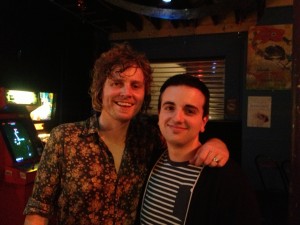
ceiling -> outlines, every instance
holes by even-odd
[[[216,25],[222,22],[230,14],[234,13],[235,17],[235,22],[239,23],[246,19],[248,15],[254,12],[261,16],[265,7],[265,0],[174,0],[169,4],[161,2],[163,0],[75,0],[48,0],[57,7],[99,30],[107,34],[122,32],[129,32],[129,26],[131,31],[141,31],[145,29],[145,22],[150,23],[157,30],[162,29],[163,23],[167,21],[171,23],[174,28],[181,26],[196,26],[205,18],[209,17]]]

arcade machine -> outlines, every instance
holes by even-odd
[[[23,225],[24,221],[23,210],[32,191],[34,181],[43,147],[43,143],[38,137],[36,130],[27,108],[35,109],[40,105],[39,100],[39,96],[34,92],[24,92],[8,90],[4,88],[0,88],[0,220],[1,225]]]
[[[39,92],[38,95],[40,104],[38,107],[31,111],[28,109],[30,112],[30,116],[38,133],[38,137],[42,140],[43,143],[46,143],[50,135],[50,132],[54,125],[54,118],[56,106],[55,103],[56,103],[55,94],[52,92]]]

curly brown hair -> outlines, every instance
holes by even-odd
[[[143,104],[140,112],[146,112],[149,106],[151,99],[151,83],[153,79],[152,76],[152,69],[149,61],[146,57],[144,53],[141,53],[134,50],[127,42],[116,44],[108,51],[101,54],[100,56],[95,62],[92,73],[92,81],[89,93],[92,99],[92,105],[93,109],[97,112],[101,112],[102,108],[102,97],[104,84],[106,80],[114,75],[112,72],[115,68],[122,68],[119,72],[123,72],[128,68],[133,66],[138,67],[142,70],[144,76],[145,88],[145,95]]]

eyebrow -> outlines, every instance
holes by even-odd
[[[165,101],[167,102],[162,102],[162,105],[171,104],[171,105],[175,105],[175,103],[171,101]]]
[[[108,78],[109,80],[116,81],[126,81],[126,78],[122,77],[111,77],[113,78]],[[143,81],[139,80],[130,80],[131,84],[133,82],[137,83],[141,83],[144,84],[145,83],[143,79]]]
[[[186,104],[186,105],[183,106],[185,107],[192,108],[198,110],[199,110],[198,107],[195,106],[190,104]],[[171,101],[165,101],[167,102],[163,102],[162,105],[162,106],[165,105],[169,104],[172,105],[177,105],[173,102]]]

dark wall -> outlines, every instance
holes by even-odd
[[[242,92],[243,98],[243,140],[242,157],[243,167],[248,173],[248,174],[255,184],[257,188],[262,188],[261,182],[257,179],[258,175],[254,163],[256,156],[261,154],[269,156],[280,164],[287,160],[290,160],[291,153],[292,109],[292,94],[291,90],[246,90],[244,87]],[[271,128],[257,128],[247,127],[247,102],[248,96],[269,96],[272,98],[271,119]],[[264,16],[258,21],[258,25],[293,24],[293,7],[276,7],[274,8],[270,8],[264,12]],[[274,188],[279,185],[274,183],[273,189]],[[243,85],[245,88],[245,79]]]
[[[90,98],[88,94],[88,90],[90,81],[90,71],[95,57],[94,44],[95,37],[93,28],[76,18],[72,15],[53,4],[49,1],[22,1],[12,0],[1,3],[1,8],[0,21],[1,32],[0,39],[0,86],[15,89],[38,91],[54,91],[57,95],[57,107],[55,124],[83,119],[90,115],[91,109]],[[105,38],[98,35],[97,40],[101,41],[103,39],[103,44],[106,44]]]

